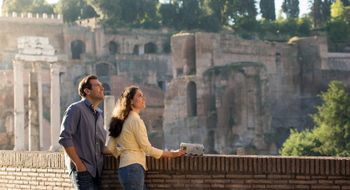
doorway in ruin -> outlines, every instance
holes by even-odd
[[[119,51],[120,48],[118,43],[114,41],[110,41],[108,45],[109,54],[111,55],[115,55],[120,53]]]
[[[192,117],[197,116],[197,91],[195,82],[192,81],[188,83],[187,88],[187,113],[189,117]]]
[[[83,41],[79,40],[76,40],[71,42],[71,49],[72,59],[75,60],[80,60],[81,58],[81,54],[85,53],[85,43]]]
[[[146,54],[153,54],[157,52],[157,45],[155,43],[151,42],[150,42],[146,44],[145,43],[144,50]]]

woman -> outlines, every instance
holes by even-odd
[[[118,100],[112,116],[109,128],[110,136],[107,147],[116,158],[120,155],[120,160],[118,172],[119,180],[124,190],[142,190],[145,188],[144,181],[144,171],[147,170],[146,165],[146,154],[158,159],[161,157],[165,157],[172,158],[185,155],[185,151],[181,150],[173,152],[165,151],[152,147],[148,139],[146,128],[144,123],[139,114],[145,107],[145,98],[141,90],[135,86],[126,87]]]

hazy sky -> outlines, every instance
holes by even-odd
[[[301,16],[309,11],[308,2],[307,0],[301,0],[299,1],[300,5],[299,4],[300,8],[300,16]],[[276,17],[278,15],[278,11],[282,8],[281,7],[283,0],[275,0],[276,13]],[[55,3],[59,0],[46,0],[50,3]],[[0,0],[0,8],[2,4],[2,2],[3,0]],[[159,0],[162,2],[166,2],[168,0]]]

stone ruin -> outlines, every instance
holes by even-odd
[[[231,154],[243,149],[247,154],[277,154],[279,148],[287,137],[291,128],[300,129],[313,126],[308,114],[315,112],[315,106],[321,103],[317,94],[326,89],[330,80],[342,80],[349,88],[350,70],[350,59],[344,59],[344,55],[328,53],[326,38],[319,37],[300,38],[292,44],[268,42],[253,40],[244,40],[232,35],[204,33],[186,33],[173,36],[171,41],[172,49],[172,69],[174,78],[170,83],[165,94],[165,105],[163,127],[165,137],[165,147],[174,148],[181,142],[204,143],[207,153]]]
[[[206,153],[222,153],[277,154],[279,148],[287,137],[291,128],[300,129],[313,126],[308,114],[315,112],[315,106],[321,102],[317,95],[326,88],[330,80],[341,80],[349,88],[350,54],[342,53],[328,52],[327,42],[324,37],[312,37],[295,39],[290,44],[255,40],[243,40],[231,34],[220,33],[183,33],[174,35],[169,39],[172,32],[165,29],[154,31],[149,30],[121,29],[114,33],[98,26],[97,22],[83,22],[86,26],[76,24],[65,25],[60,17],[49,18],[25,16],[10,16],[0,17],[2,28],[0,32],[0,73],[5,82],[0,85],[2,91],[0,108],[0,148],[5,149],[13,149],[14,141],[23,130],[29,132],[29,125],[39,126],[40,150],[46,150],[51,147],[54,151],[61,116],[68,105],[80,98],[77,93],[77,85],[82,76],[92,73],[98,75],[108,96],[103,107],[108,110],[113,109],[115,100],[126,85],[137,84],[142,88],[147,98],[147,108],[143,114],[151,142],[156,146],[170,149],[179,148],[180,142],[204,144]],[[24,135],[24,141],[16,144],[26,146],[31,143],[38,144]],[[43,98],[33,99],[22,94],[30,94],[36,92]],[[18,45],[17,40],[24,36],[28,36],[19,41],[28,41],[27,45]],[[31,46],[27,46],[35,41],[41,43]],[[32,81],[26,73],[32,72]],[[24,123],[24,130],[21,126],[16,123]],[[29,116],[30,110],[38,110],[34,112]],[[109,116],[106,111],[106,124]],[[20,145],[15,149],[23,149]],[[52,98],[59,101],[51,102]],[[34,40],[30,36],[38,38]]]

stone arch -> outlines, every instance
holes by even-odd
[[[80,40],[76,40],[71,42],[71,49],[72,59],[75,60],[81,59],[81,54],[85,53],[86,49],[85,49],[86,47],[84,42]]]
[[[109,53],[112,55],[115,55],[120,53],[119,50],[120,52],[120,48],[119,43],[118,43],[114,41],[110,41],[108,44]]]
[[[197,94],[196,83],[192,81],[188,83],[187,88],[187,113],[189,117],[197,116]]]
[[[146,54],[152,54],[157,53],[157,45],[155,43],[151,42],[147,43],[144,45],[144,50]]]

